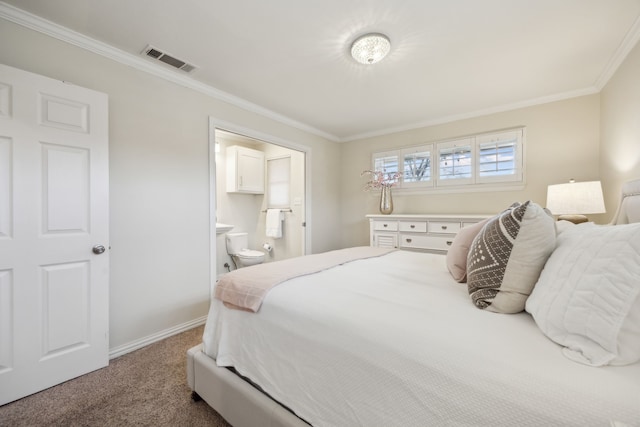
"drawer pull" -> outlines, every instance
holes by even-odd
[[[445,229],[446,231],[447,227],[446,225],[442,225],[441,227],[444,231]]]
[[[411,223],[410,228],[414,229],[416,227],[414,226],[416,225],[412,224]]]
[[[383,227],[387,227],[389,225],[385,223],[384,225],[383,223]]]
[[[410,238],[406,238],[406,242],[409,243],[413,242],[412,241],[412,239]]]
[[[446,243],[449,247],[450,246],[452,245],[452,241],[446,241]]]

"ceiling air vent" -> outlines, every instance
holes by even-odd
[[[188,63],[182,60],[176,58],[150,45],[149,45],[143,50],[142,54],[151,58],[158,60],[167,64],[175,68],[180,69],[186,72],[191,72],[197,68],[196,66]]]

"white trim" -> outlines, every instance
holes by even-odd
[[[217,213],[217,177],[216,154],[216,142],[215,133],[216,129],[210,117],[209,119],[208,138],[209,142],[209,221],[210,226],[209,235],[210,243],[209,247],[210,291],[209,299],[213,299],[214,293],[214,286],[219,277],[217,270]]]
[[[602,90],[625,59],[638,42],[640,39],[640,15],[635,21],[631,28],[614,54],[605,67],[601,75],[596,81],[595,86],[598,91]]]
[[[148,336],[114,348],[109,350],[109,358],[110,360],[139,349],[172,336],[205,324],[207,316],[203,316],[184,323]]]
[[[454,185],[436,187],[410,188],[393,187],[393,197],[436,194],[472,193],[492,192],[513,191],[520,191],[524,190],[526,186],[525,182],[510,183],[505,182],[503,183],[488,183],[476,184]]]
[[[472,193],[494,192],[515,191],[521,191],[526,189],[526,182],[520,182],[514,183],[502,182],[500,183],[490,183],[457,185],[435,187],[422,187],[418,188],[414,187],[409,188],[405,187],[392,187],[393,197],[416,196],[423,196],[437,194],[449,194]],[[377,191],[369,191],[369,197],[379,199],[381,194]]]
[[[159,64],[137,55],[131,54],[107,44],[22,10],[6,3],[0,1],[0,17],[17,24],[89,51],[179,85],[189,88],[211,97],[292,127],[327,139],[336,142],[341,141],[338,137],[287,117],[241,98],[198,81],[172,68],[165,68],[164,64]]]
[[[393,127],[342,137],[328,133],[292,119],[248,101],[200,82],[138,56],[128,53],[27,12],[0,0],[0,17],[7,20],[71,44],[164,79],[189,88],[243,109],[324,138],[334,142],[345,142],[391,134],[493,114],[599,93],[616,71],[640,38],[640,16],[635,22],[593,86],[580,89],[489,108]]]
[[[598,93],[600,91],[594,86],[586,88],[533,99],[480,110],[423,121],[376,131],[353,135],[346,137],[340,139],[340,142],[346,142],[380,136],[385,136],[406,131],[464,120],[502,112],[560,101]]]

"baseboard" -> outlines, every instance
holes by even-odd
[[[193,320],[159,332],[132,342],[113,348],[109,350],[109,360],[113,359],[146,346],[158,341],[188,330],[204,324],[206,321],[207,316],[203,316]]]

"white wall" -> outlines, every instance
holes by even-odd
[[[34,31],[0,19],[0,62],[15,67],[103,92],[109,95],[110,133],[110,225],[111,229],[110,314],[110,349],[119,348],[206,316],[209,303],[209,205],[208,120],[211,116],[309,147],[312,151],[312,218],[336,218],[339,210],[339,177],[327,171],[327,166],[338,162],[340,150],[339,145],[206,96]],[[312,252],[319,252],[336,248],[339,244],[339,229],[326,221],[318,221],[312,229]]]
[[[640,77],[640,43],[630,53],[601,92],[601,128],[600,169],[609,220],[615,213],[615,208],[619,201],[619,189],[624,181],[640,178]]]
[[[394,213],[400,214],[405,213],[497,213],[515,201],[532,200],[544,206],[546,202],[546,191],[549,184],[567,182],[572,178],[583,181],[599,179],[599,130],[600,96],[596,94],[464,120],[372,138],[349,142],[343,148],[341,159],[343,181],[342,192],[343,246],[368,244],[368,224],[364,215],[371,213],[379,213],[377,205],[379,198],[378,193],[364,193],[362,188],[366,180],[360,177],[361,170],[371,169],[371,154],[378,151],[421,144],[455,137],[520,126],[526,126],[525,156],[526,160],[526,185],[523,190],[470,193],[404,195],[399,191],[394,192]],[[602,221],[601,216],[593,216],[594,221]]]

